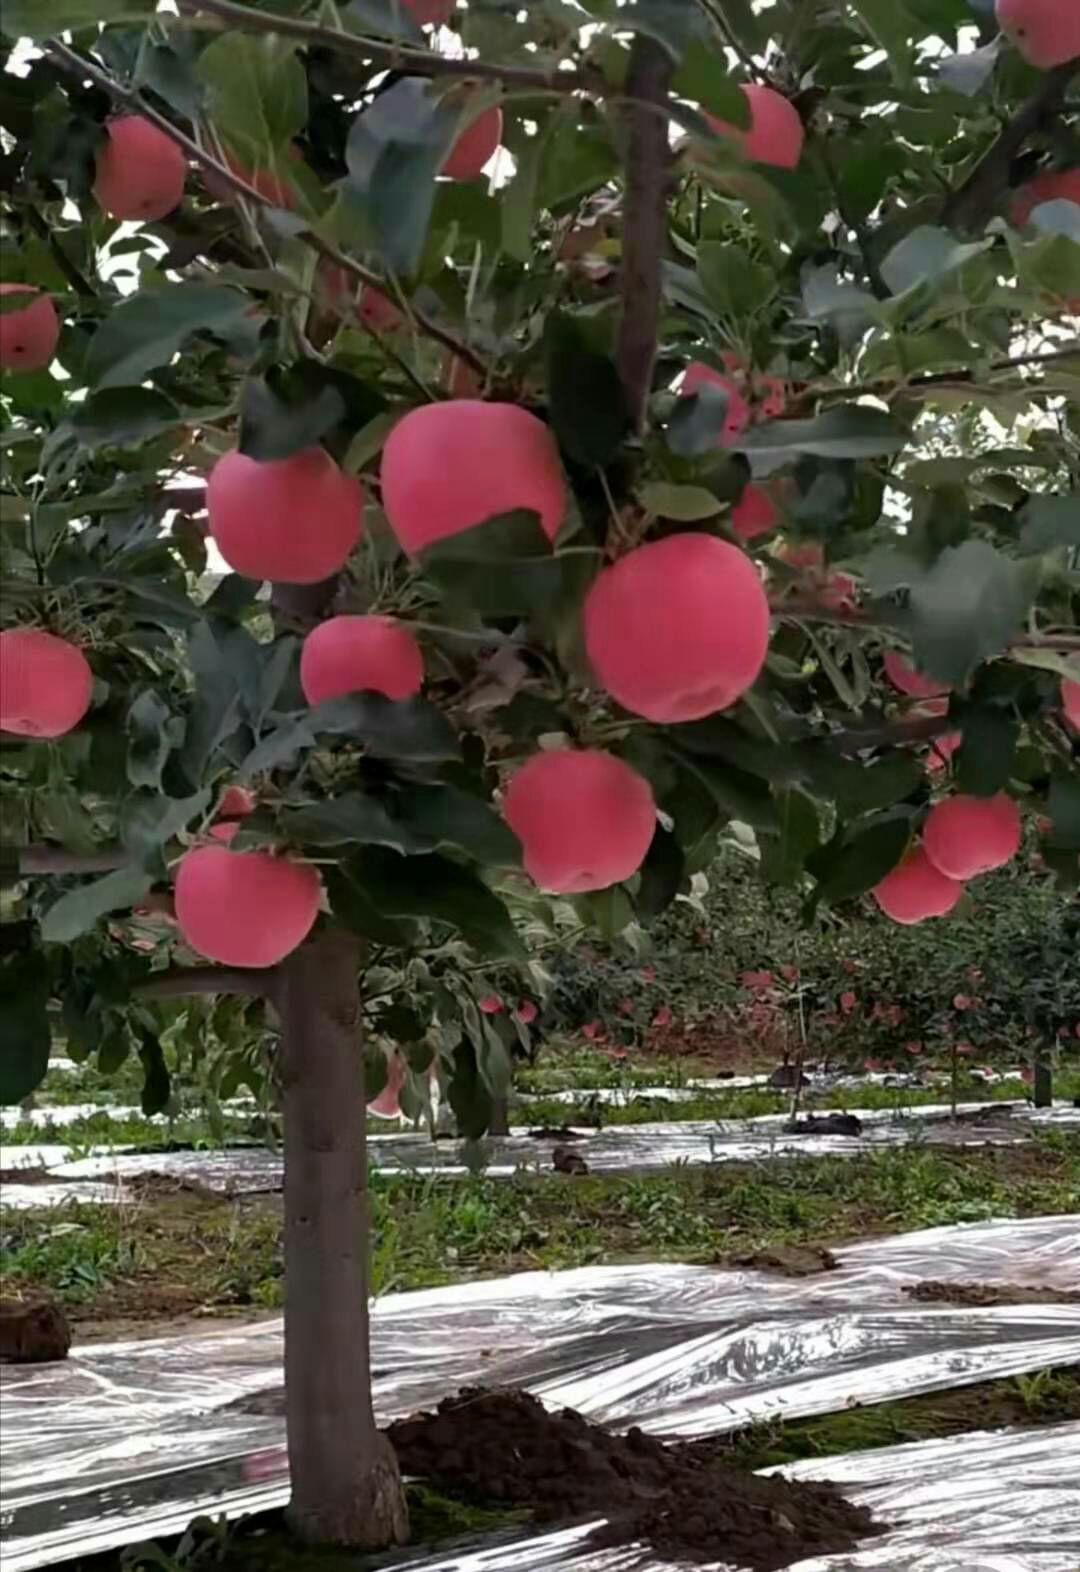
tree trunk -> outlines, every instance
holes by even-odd
[[[1051,1108],[1053,1103],[1053,1080],[1052,1067],[1047,1046],[1041,1042],[1035,1053],[1033,1063],[1033,1100],[1035,1108]]]
[[[285,1118],[285,1386],[291,1484],[290,1527],[305,1541],[375,1549],[406,1542],[409,1518],[393,1447],[376,1429],[371,1392],[368,1293],[369,1232],[363,1053],[360,1039],[359,948],[354,938],[330,929],[283,962],[277,1000],[284,1029],[280,1071]]]

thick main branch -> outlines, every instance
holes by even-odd
[[[1080,69],[1080,61],[1074,60],[1047,72],[1030,98],[1018,109],[967,179],[947,200],[943,214],[944,222],[951,228],[969,231],[980,231],[992,214],[1003,193],[1009,188],[1012,163],[1028,138],[1062,109],[1070,82]]]
[[[198,995],[227,994],[269,998],[273,997],[279,976],[277,969],[249,969],[206,966],[202,967],[177,968],[162,972],[137,985],[134,991],[140,997],[146,999],[180,997]]]
[[[107,873],[117,870],[131,861],[130,854],[121,847],[106,848],[90,853],[71,852],[62,847],[46,845],[31,845],[17,849],[19,875],[50,874],[54,875]]]
[[[666,236],[667,202],[671,154],[667,120],[662,111],[667,103],[674,65],[665,48],[641,32],[633,40],[627,82],[628,97],[635,101],[624,110],[627,130],[620,285],[621,307],[616,353],[616,362],[629,415],[636,429],[643,425],[657,351],[661,300],[661,266]]]

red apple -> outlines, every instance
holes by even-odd
[[[948,685],[918,672],[898,651],[890,650],[885,653],[883,660],[885,675],[898,691],[909,696],[921,699],[935,699],[950,692]]]
[[[221,846],[205,846],[187,852],[179,864],[175,879],[176,916],[182,935],[190,947],[211,960],[230,966],[261,968],[275,965],[305,940],[318,915],[322,886],[315,867],[258,851],[234,853]]]
[[[1006,864],[1019,850],[1021,835],[1021,816],[1015,800],[1000,791],[993,797],[981,798],[959,793],[940,801],[929,811],[923,830],[923,844],[927,857],[942,874],[955,880],[966,880]]]
[[[274,206],[291,210],[296,204],[296,195],[289,181],[266,167],[250,168],[224,149],[221,154],[221,161],[230,172]],[[242,194],[211,170],[202,170],[202,180],[207,190],[220,201],[227,202],[242,199]],[[293,162],[302,161],[302,151],[294,144],[290,144],[286,150],[286,158]],[[329,263],[326,273],[333,269],[341,275],[345,271]]]
[[[1080,57],[1080,9],[1075,0],[996,0],[996,18],[1003,31],[1028,63],[1043,71]]]
[[[732,705],[756,680],[766,657],[769,634],[769,606],[755,565],[739,548],[703,533],[686,532],[638,547],[598,574],[586,597],[584,612],[585,647],[599,683],[626,709],[655,721],[670,723],[697,719]]]
[[[1080,731],[1080,681],[1063,678],[1061,684],[1061,699],[1063,712],[1066,720],[1075,730]]]
[[[917,847],[907,853],[904,859],[874,887],[872,893],[879,907],[891,919],[903,925],[912,925],[931,917],[943,916],[953,909],[963,893],[963,884],[942,874],[930,861],[922,847]]]
[[[283,460],[260,462],[235,451],[223,456],[212,470],[206,490],[210,531],[225,561],[235,571],[251,578],[293,583],[317,583],[340,570],[360,537],[363,499],[357,479],[344,473],[322,447],[311,447]]]
[[[396,1118],[401,1116],[400,1093],[405,1081],[407,1072],[405,1062],[400,1052],[394,1051],[388,1056],[387,1079],[383,1088],[375,1097],[368,1100],[367,1112],[377,1118]]]
[[[749,541],[774,529],[779,524],[779,516],[775,504],[769,494],[762,488],[749,483],[744,490],[738,501],[731,510],[730,523],[733,530],[742,540]]]
[[[106,141],[97,153],[94,194],[101,208],[113,218],[132,221],[154,221],[162,219],[180,205],[188,167],[184,153],[167,135],[145,118],[132,114],[115,119],[106,125]]]
[[[442,167],[441,173],[450,179],[465,181],[480,177],[499,145],[503,129],[503,111],[496,105],[484,110],[466,126],[456,139]]]
[[[542,890],[567,894],[602,889],[629,878],[642,864],[657,826],[655,805],[650,785],[623,761],[604,751],[560,749],[535,754],[509,778],[503,805],[506,822],[521,841],[525,870]]]
[[[92,697],[93,675],[83,653],[75,645],[41,629],[19,627],[0,632],[0,729],[16,735],[53,739],[72,730],[84,717]]]
[[[393,700],[402,700],[420,691],[424,676],[423,659],[415,637],[405,625],[387,616],[341,615],[321,623],[305,638],[300,659],[300,682],[309,705],[360,691],[375,691]]]
[[[32,297],[26,305],[0,314],[0,370],[33,371],[46,366],[52,359],[59,341],[60,325],[54,305],[50,297],[35,286],[24,283],[1,283],[0,294],[23,294]]]
[[[449,19],[456,8],[456,0],[400,0],[404,8],[419,25],[444,25]]]
[[[399,308],[381,291],[372,285],[363,284],[360,289],[357,299],[357,313],[361,321],[373,331],[379,333],[393,331],[404,325],[405,317]]]
[[[456,399],[414,408],[397,423],[384,446],[381,465],[383,506],[396,537],[406,552],[415,553],[434,542],[457,534],[497,515],[519,509],[536,511],[548,540],[554,540],[566,511],[566,489],[555,437],[548,426],[517,405]]]
[[[1016,191],[1010,207],[1011,222],[1017,227],[1022,228],[1027,224],[1035,207],[1053,201],[1068,201],[1080,206],[1080,167],[1067,170],[1044,171]]]
[[[794,170],[800,160],[805,139],[805,131],[798,112],[790,101],[771,88],[756,84],[742,84],[740,88],[747,100],[750,112],[750,126],[745,131],[710,115],[706,117],[716,129],[737,139],[749,160]]]

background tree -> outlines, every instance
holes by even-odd
[[[6,281],[0,315],[3,402],[5,906],[3,1096],[23,1098],[44,1076],[54,1014],[73,1051],[108,1067],[140,1054],[148,1110],[168,1097],[162,1033],[203,1030],[238,1049],[263,1021],[282,1034],[276,1069],[286,1120],[286,1350],[293,1523],[307,1538],[376,1545],[405,1536],[400,1480],[374,1425],[367,1363],[364,1102],[361,1020],[403,1045],[415,1076],[435,1067],[466,1137],[481,1136],[509,1079],[513,1020],[480,1009],[484,962],[527,964],[526,941],[558,947],[589,926],[611,935],[658,916],[735,820],[753,832],[766,881],[805,887],[810,908],[866,895],[904,922],[946,912],[1019,842],[1020,809],[1046,815],[1046,863],[1074,888],[1080,847],[1077,710],[1078,388],[1074,52],[1068,26],[1025,28],[1021,0],[1004,19],[1027,60],[997,35],[986,3],[734,3],[444,3],[179,0],[176,16],[145,0],[6,0],[3,25],[13,52],[0,96]],[[955,422],[951,452],[923,453],[945,414]],[[207,525],[230,573],[209,582]],[[479,177],[499,145],[498,193]]]

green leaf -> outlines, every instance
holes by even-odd
[[[3,0],[3,30],[11,40],[23,38],[38,40],[55,34],[110,22],[134,22],[152,15],[157,10],[157,0]]]
[[[948,230],[924,224],[912,230],[891,250],[881,263],[881,274],[892,293],[898,295],[925,283],[936,282],[993,246],[993,239],[967,243],[961,242]]]
[[[858,897],[873,888],[900,861],[910,840],[911,820],[906,813],[896,812],[878,820],[865,822],[848,832],[837,845],[835,839],[807,860],[807,867],[817,882],[819,896],[834,904]]]
[[[802,274],[803,305],[807,316],[814,321],[825,321],[831,325],[844,346],[854,344],[879,317],[878,303],[870,292],[840,281],[836,266],[829,264],[817,268],[807,267]]]
[[[1080,770],[1074,765],[1071,769],[1061,764],[1053,771],[1048,798],[1048,813],[1053,823],[1049,838],[1049,845],[1053,850],[1075,852],[1080,851]]]
[[[916,665],[930,676],[955,686],[962,685],[980,660],[999,654],[1023,628],[1027,611],[1038,585],[1037,564],[1017,562],[1006,557],[984,540],[967,540],[961,546],[945,549],[929,569],[923,569],[918,560],[895,553],[867,565],[867,575],[877,590],[907,589],[907,603],[890,611],[890,620],[907,632],[913,644]]]
[[[155,390],[138,387],[109,387],[92,394],[73,412],[70,423],[82,447],[92,451],[107,446],[135,445],[157,436],[181,423],[183,418],[178,408],[171,400]]]
[[[701,39],[691,38],[686,45],[681,62],[672,82],[673,91],[679,96],[698,103],[726,123],[741,129],[748,128],[750,120],[748,100],[733,77],[723,52]]]
[[[852,0],[853,6],[871,40],[889,56],[897,80],[903,84],[910,83],[912,75],[911,39],[915,24],[900,0]]]
[[[703,487],[690,485],[677,485],[661,481],[651,481],[643,485],[638,492],[638,498],[644,508],[660,517],[683,522],[695,522],[714,517],[722,510],[723,505],[717,497]]]
[[[1033,497],[1022,509],[1020,515],[1021,524],[1020,549],[1026,554],[1036,554],[1059,547],[1080,547],[1080,491],[1068,496],[1049,496]]]
[[[373,243],[390,270],[411,275],[421,257],[434,202],[436,177],[453,144],[462,120],[462,108],[433,97],[421,77],[405,77],[383,92],[353,122],[346,145],[348,197],[369,228]]]
[[[685,877],[685,859],[682,847],[675,835],[658,825],[639,875],[639,887],[635,902],[638,916],[646,923],[662,914],[674,900]]]
[[[153,859],[160,849],[206,811],[211,799],[210,789],[204,789],[186,798],[176,799],[161,794],[159,790],[135,792],[125,800],[121,814],[120,837],[125,848],[148,867],[154,869]]]
[[[816,781],[824,784],[842,814],[849,817],[890,807],[910,796],[925,784],[925,771],[921,761],[900,750],[871,764],[856,763],[850,760],[835,760],[831,771],[820,756],[813,769]]]
[[[802,873],[807,859],[819,846],[819,823],[817,810],[812,800],[800,791],[793,789],[777,793],[776,804],[780,832],[774,836],[764,836],[759,843],[763,876],[768,883],[783,885],[795,883]]]
[[[701,39],[704,31],[703,18],[696,6],[687,4],[685,0],[629,0],[619,13],[619,26],[647,35],[659,43],[677,63],[691,42]]]
[[[436,785],[407,787],[398,793],[394,805],[396,819],[416,835],[430,840],[431,846],[455,848],[489,866],[515,866],[520,864],[521,848],[517,838],[489,803],[454,785],[442,783]]]
[[[48,971],[40,954],[31,951],[8,958],[0,971],[4,1004],[0,1016],[0,1105],[19,1104],[43,1082],[47,1072],[51,1040],[51,1033],[47,1009],[50,992]]]
[[[703,383],[691,394],[678,398],[669,419],[666,436],[668,446],[673,453],[684,458],[700,457],[716,448],[725,425],[730,399],[726,389],[714,383]],[[740,436],[739,443],[741,449],[745,444]]]
[[[66,944],[90,931],[101,917],[115,910],[132,906],[150,889],[153,879],[151,874],[138,867],[124,867],[91,882],[70,890],[51,906],[40,922],[42,937],[48,942]]]
[[[547,615],[579,593],[583,593],[586,581],[600,565],[599,551],[595,560],[576,553],[562,556],[555,554],[535,512],[522,510],[490,518],[456,535],[434,543],[418,555],[424,575],[438,588],[445,600],[483,617]]]
[[[833,459],[858,459],[896,453],[905,448],[907,436],[891,416],[881,411],[853,403],[832,409],[813,419],[772,421],[739,436],[738,449],[750,455],[774,455],[784,453],[805,453]]]
[[[265,377],[248,378],[243,388],[240,407],[239,451],[261,463],[284,459],[316,444],[342,421],[345,413],[344,399],[337,388],[325,384],[314,398],[305,397],[293,403],[275,389],[272,372]]]
[[[950,88],[968,97],[974,97],[986,87],[993,73],[1004,41],[1002,34],[985,46],[968,52],[951,55],[941,60],[938,67],[938,75]]]
[[[583,915],[585,922],[597,930],[601,937],[609,941],[613,940],[633,922],[635,914],[633,904],[627,892],[622,885],[616,884],[603,889],[578,896],[575,903]]]
[[[395,920],[379,911],[372,902],[358,878],[353,858],[338,866],[328,866],[323,871],[323,881],[334,916],[351,931],[368,940],[397,949],[406,949],[413,943],[416,930],[412,923]]]
[[[730,764],[723,764],[713,760],[677,755],[688,770],[692,771],[707,789],[727,817],[749,825],[765,832],[777,833],[779,823],[776,805],[769,790],[761,780]]]
[[[168,364],[196,332],[227,334],[241,322],[249,308],[249,297],[237,291],[208,284],[186,283],[159,289],[141,291],[112,308],[94,334],[87,351],[84,370],[90,384],[104,389],[140,383],[151,371]]]
[[[333,846],[351,842],[386,846],[406,855],[433,851],[437,842],[427,835],[416,833],[395,817],[390,805],[361,792],[351,792],[300,808],[287,810],[283,818],[286,833],[294,841],[316,846]]]
[[[183,722],[174,716],[153,689],[145,689],[133,702],[128,712],[126,724],[128,734],[127,774],[132,786],[160,789],[162,771],[171,749],[181,741],[183,736]]]
[[[703,287],[714,310],[721,316],[739,322],[746,321],[767,305],[775,290],[775,276],[772,270],[753,259],[745,247],[718,241],[703,241],[698,245],[697,270]]]
[[[552,133],[554,121],[549,120],[539,132],[514,148],[517,167],[513,179],[500,194],[503,248],[515,261],[528,264],[533,258],[532,230],[537,211],[537,194],[546,141]]]
[[[627,431],[628,419],[621,381],[611,358],[593,347],[584,324],[563,312],[550,311],[545,321],[543,339],[551,422],[563,449],[574,461],[587,466],[604,466],[616,455]]]
[[[330,733],[347,736],[363,745],[367,751],[381,758],[413,763],[438,763],[456,760],[460,755],[460,744],[456,733],[443,712],[430,701],[417,697],[395,702],[376,692],[364,692],[326,701],[309,711],[308,724],[314,734]]]
[[[454,1115],[458,1134],[469,1141],[476,1141],[485,1134],[490,1125],[493,1111],[492,1093],[479,1069],[474,1045],[468,1037],[463,1037],[454,1056],[453,1071],[448,1084],[448,1098]]]
[[[1015,718],[999,707],[985,704],[967,704],[954,701],[950,710],[950,719],[955,715],[963,740],[953,762],[958,788],[962,792],[981,797],[991,797],[1003,789],[1011,777],[1019,736],[1019,725]]]
[[[142,1032],[138,1055],[143,1065],[144,1079],[140,1100],[143,1114],[148,1118],[160,1113],[167,1107],[171,1093],[170,1077],[159,1040],[149,1032]]]
[[[434,855],[404,859],[390,851],[370,846],[359,853],[350,865],[353,877],[377,912],[392,918],[424,918],[454,927],[480,953],[516,960],[524,960],[525,951],[504,904],[476,875],[441,856]]]
[[[308,117],[307,78],[294,41],[271,33],[250,34],[231,29],[211,41],[198,57],[197,74],[206,89],[206,108],[217,132],[242,164],[251,169],[265,167],[271,154],[282,151],[306,123]]]

